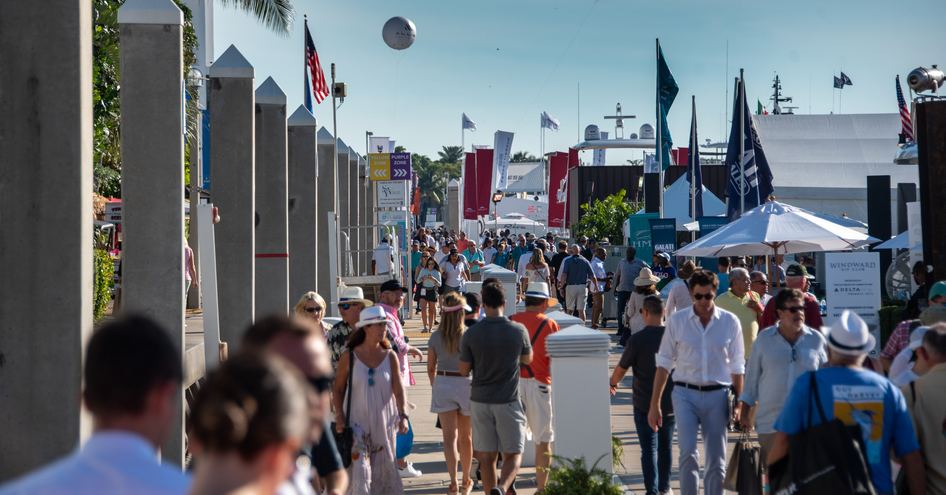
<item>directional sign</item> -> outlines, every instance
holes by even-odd
[[[385,181],[391,179],[391,154],[387,153],[369,153],[369,178],[373,181]]]
[[[404,153],[390,153],[390,179],[406,181],[411,180],[411,154],[406,152]]]

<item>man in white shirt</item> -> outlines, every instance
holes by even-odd
[[[373,273],[377,275],[382,274],[387,274],[391,273],[394,259],[393,254],[393,250],[391,246],[389,237],[385,236],[381,241],[381,243],[373,250],[372,269]]]
[[[132,316],[110,321],[94,332],[88,344],[85,358],[83,401],[93,418],[93,435],[77,451],[27,476],[0,488],[0,494],[73,493],[100,493],[181,494],[186,492],[191,480],[178,469],[159,463],[157,449],[167,437],[180,400],[183,372],[180,354],[169,338],[167,331],[148,318]]]
[[[733,388],[736,396],[741,395],[745,370],[744,342],[739,321],[736,316],[715,306],[714,301],[718,287],[718,280],[714,272],[698,271],[689,278],[689,289],[694,305],[669,315],[656,360],[657,368],[648,420],[651,427],[656,430],[663,424],[660,399],[672,370],[674,382],[672,400],[677,426],[680,456],[678,465],[681,491],[684,495],[697,495],[700,482],[700,470],[697,440],[701,429],[706,459],[706,467],[703,482],[706,495],[722,495],[730,408],[728,389]],[[739,409],[733,412],[734,421],[738,423]]]

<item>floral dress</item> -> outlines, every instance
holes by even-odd
[[[354,432],[354,444],[349,472],[351,482],[348,493],[352,495],[396,495],[404,493],[395,458],[397,424],[399,419],[395,399],[393,394],[390,352],[376,368],[370,368],[355,356],[352,374],[350,422]]]

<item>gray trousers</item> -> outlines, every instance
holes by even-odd
[[[703,481],[705,495],[722,495],[725,474],[728,418],[728,394],[726,389],[704,392],[677,386],[671,392],[676,424],[680,456],[678,465],[681,491],[682,495],[698,495],[700,481],[700,467],[698,445],[698,436],[701,430],[705,450],[706,464]]]

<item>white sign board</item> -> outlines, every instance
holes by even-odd
[[[859,252],[855,253],[826,253],[825,258],[826,270],[825,274],[827,311],[825,324],[829,325],[839,317],[845,309],[858,314],[869,326],[879,346],[880,339],[878,314],[881,304],[881,293],[882,287],[879,281],[880,261],[878,252]]]
[[[911,202],[906,204],[908,221],[908,246],[910,246],[910,262],[911,270],[915,263],[923,260],[921,212],[919,202]],[[910,277],[912,286],[912,292],[919,288],[912,276]]]
[[[404,208],[408,206],[407,195],[407,189],[406,185],[410,182],[402,181],[380,181],[376,183],[377,208]]]

